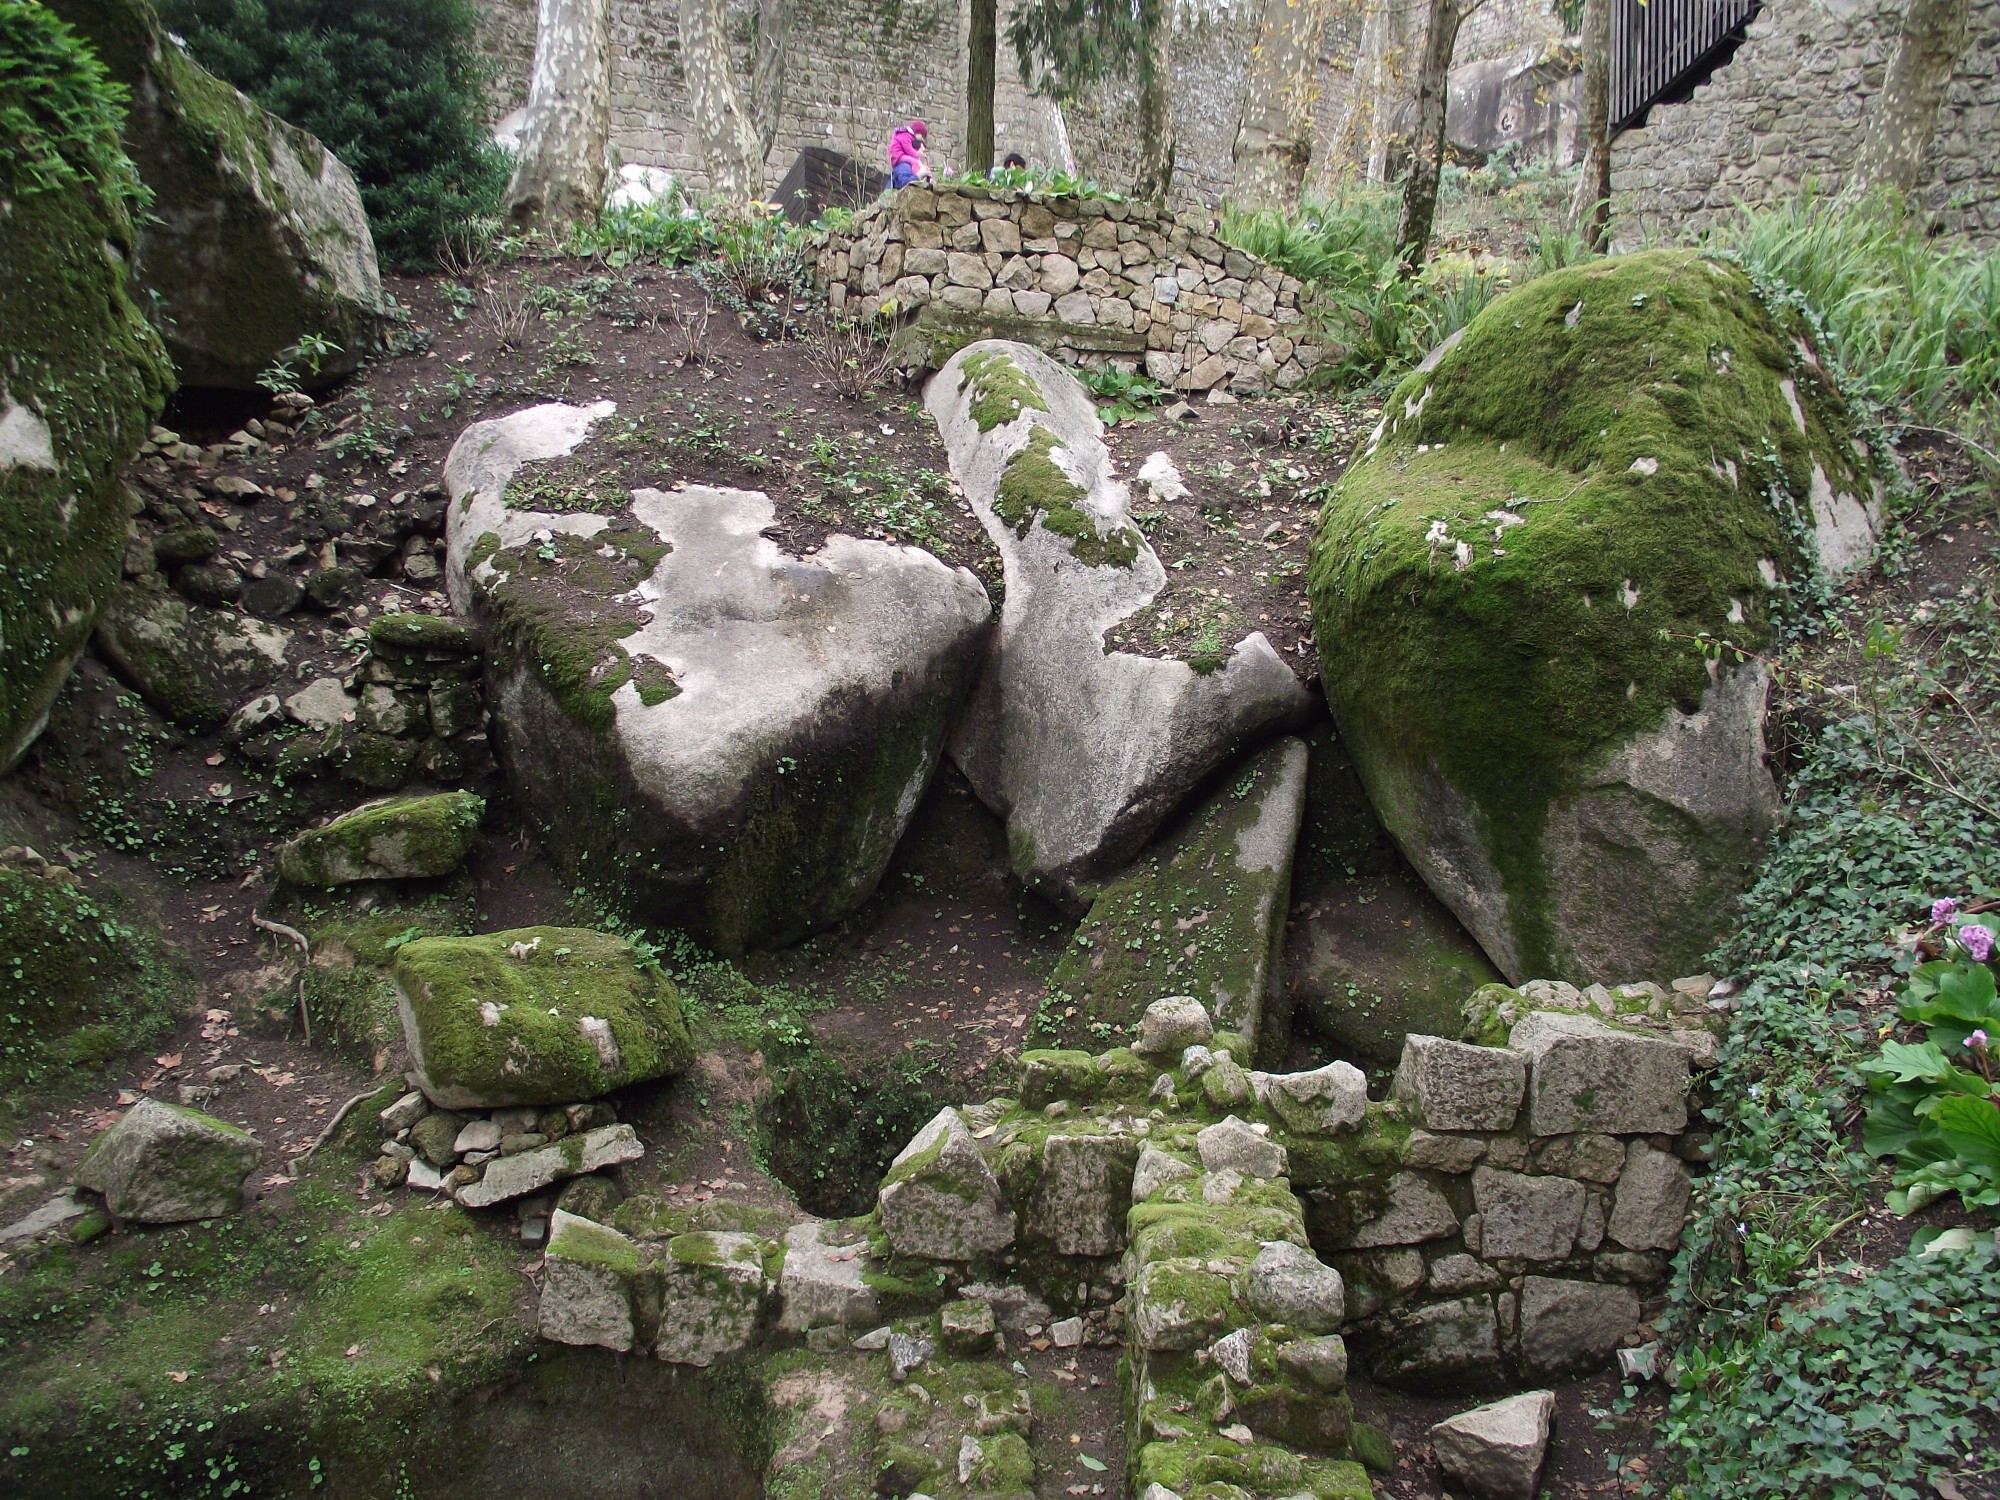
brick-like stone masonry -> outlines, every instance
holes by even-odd
[[[817,271],[834,309],[870,318],[879,314],[944,335],[932,346],[947,354],[971,337],[1001,336],[1036,344],[1080,364],[1140,366],[1161,384],[1192,395],[1221,387],[1243,394],[1298,386],[1324,358],[1327,348],[1306,329],[1297,279],[1214,238],[1206,216],[1171,215],[1146,205],[1064,195],[914,186],[881,198],[857,216],[852,232],[832,237],[819,254]]]

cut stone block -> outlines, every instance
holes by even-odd
[[[1506,1049],[1481,1047],[1434,1036],[1412,1035],[1406,1039],[1395,1082],[1394,1095],[1411,1103],[1424,1124],[1434,1131],[1505,1131],[1513,1128],[1527,1083],[1526,1059]]]
[[[1686,1093],[1690,1076],[1687,1050],[1668,1040],[1618,1030],[1592,1017],[1564,1012],[1536,1012],[1515,1024],[1510,1037],[1512,1047],[1530,1059],[1529,1105],[1531,1130],[1537,1136],[1592,1132],[1608,1134],[1679,1133],[1687,1124]]]
[[[947,1107],[939,1112],[894,1160],[877,1196],[883,1232],[895,1253],[936,1260],[969,1261],[1001,1252],[1014,1243],[1017,1217],[1004,1203],[998,1184],[958,1110]]]
[[[1535,1500],[1538,1478],[1546,1453],[1556,1403],[1554,1393],[1544,1390],[1522,1394],[1469,1411],[1430,1428],[1432,1446],[1444,1475],[1487,1500]]]

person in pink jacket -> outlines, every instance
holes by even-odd
[[[899,189],[918,179],[931,179],[931,169],[926,159],[927,126],[920,118],[893,131],[888,150],[888,158],[891,171],[892,187]]]

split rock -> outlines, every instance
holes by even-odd
[[[551,1217],[548,1242],[544,1251],[544,1281],[538,1312],[538,1330],[542,1337],[558,1343],[601,1347],[624,1353],[647,1341],[658,1314],[658,1281],[643,1269],[640,1246],[620,1232],[557,1208]]]
[[[951,751],[979,795],[1008,821],[1012,865],[1017,876],[1060,899],[1079,905],[1082,889],[1118,872],[1172,813],[1232,754],[1309,709],[1303,686],[1261,633],[1251,633],[1225,652],[1188,662],[1105,651],[1104,633],[1159,595],[1166,570],[1129,517],[1130,492],[1113,477],[1094,404],[1076,377],[1046,355],[1020,344],[988,340],[961,349],[930,382],[925,400],[940,429],[955,477],[1002,555],[1007,588],[994,655]]]
[[[997,1181],[958,1111],[947,1107],[931,1120],[894,1159],[877,1195],[883,1233],[895,1253],[945,1261],[967,1261],[998,1253],[1014,1244],[1016,1216],[1005,1204]]]

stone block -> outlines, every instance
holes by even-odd
[[[1615,1182],[1624,1170],[1626,1155],[1625,1144],[1608,1135],[1585,1133],[1576,1135],[1553,1137],[1536,1143],[1532,1155],[1537,1172],[1573,1177],[1584,1181],[1605,1184]]]
[[[969,1261],[1007,1249],[1015,1240],[1015,1216],[1002,1199],[999,1186],[962,1117],[954,1108],[942,1109],[895,1158],[877,1196],[883,1233],[896,1253],[943,1261]]]
[[[1531,1177],[1481,1166],[1473,1174],[1475,1205],[1481,1219],[1481,1254],[1490,1259],[1559,1260],[1569,1255],[1574,1247],[1583,1214],[1585,1191],[1581,1184],[1562,1177]]]
[[[1556,1402],[1553,1392],[1542,1390],[1511,1397],[1440,1422],[1429,1429],[1432,1447],[1444,1476],[1487,1500],[1535,1500],[1538,1477],[1546,1454]]]
[[[943,274],[948,270],[949,258],[946,252],[940,248],[911,249],[905,252],[904,269],[908,274],[928,276]]]
[[[971,253],[948,252],[946,274],[953,285],[984,290],[993,286],[992,274],[983,257]]]
[[[655,1344],[655,1356],[666,1362],[705,1367],[718,1358],[744,1349],[754,1340],[768,1291],[763,1242],[746,1234],[702,1231],[679,1235],[667,1242],[662,1269],[660,1328]]]
[[[650,1340],[658,1315],[658,1285],[650,1269],[643,1265],[640,1246],[618,1231],[559,1209],[552,1214],[544,1258],[543,1288],[537,1314],[538,1333],[553,1342],[627,1352]]]
[[[1367,1113],[1366,1076],[1348,1062],[1337,1061],[1318,1069],[1290,1074],[1251,1073],[1250,1077],[1260,1103],[1289,1130],[1306,1135],[1324,1135],[1360,1126]]]
[[[1023,1215],[1022,1226],[1025,1238],[1048,1244],[1057,1254],[1079,1256],[1112,1255],[1124,1249],[1126,1216],[1133,1199],[1134,1170],[1141,1142],[1130,1136],[1052,1135],[1043,1143],[1041,1171],[1032,1198]]]
[[[1355,1229],[1344,1247],[1359,1249],[1417,1244],[1456,1233],[1461,1225],[1448,1200],[1428,1180],[1412,1171],[1398,1172],[1389,1184],[1388,1202],[1384,1212]]]
[[[1266,1321],[1286,1324],[1307,1333],[1322,1334],[1337,1330],[1345,1316],[1345,1292],[1340,1272],[1321,1263],[1311,1251],[1287,1241],[1265,1243],[1244,1274],[1243,1299],[1250,1309]]]
[[[1501,1372],[1498,1318],[1491,1295],[1482,1294],[1426,1305],[1399,1317],[1378,1343],[1370,1363],[1374,1377],[1385,1384],[1433,1389],[1475,1387],[1490,1384]]]
[[[1618,1180],[1614,1204],[1607,1227],[1611,1239],[1626,1249],[1671,1251],[1677,1248],[1685,1222],[1691,1190],[1687,1170],[1674,1155],[1654,1149],[1639,1140],[1628,1144],[1624,1169]]]
[[[877,1298],[863,1276],[870,1263],[865,1237],[829,1236],[830,1224],[811,1222],[792,1226],[786,1233],[786,1254],[778,1285],[780,1330],[797,1333],[817,1326],[872,1327],[880,1320]]]
[[[1435,1171],[1458,1175],[1470,1172],[1486,1152],[1487,1144],[1483,1136],[1443,1135],[1419,1129],[1412,1131],[1405,1147],[1403,1164],[1414,1170]]]
[[[1021,315],[1038,318],[1047,315],[1054,301],[1047,292],[1036,290],[1016,290],[1011,295],[1015,311]]]
[[[990,218],[980,223],[981,243],[986,251],[1007,254],[1019,253],[1023,247],[1023,239],[1020,227],[1006,218]]]
[[[1537,1136],[1589,1132],[1611,1134],[1678,1133],[1687,1126],[1686,1093],[1690,1074],[1688,1052],[1674,1042],[1615,1029],[1592,1017],[1562,1012],[1535,1012],[1514,1026],[1509,1043],[1530,1058],[1529,1108],[1531,1129]]]
[[[1551,1375],[1585,1371],[1602,1364],[1637,1326],[1640,1312],[1638,1294],[1630,1287],[1528,1275],[1523,1284],[1520,1308],[1520,1346],[1522,1363],[1531,1373]]]
[[[1272,1178],[1283,1176],[1287,1170],[1287,1155],[1284,1148],[1233,1115],[1198,1132],[1196,1142],[1204,1168],[1212,1173],[1232,1169],[1245,1177]]]
[[[1040,287],[1052,296],[1059,298],[1075,290],[1081,281],[1081,271],[1076,261],[1066,256],[1054,255],[1044,257],[1041,268]]]
[[[1057,299],[1055,305],[1057,316],[1066,322],[1079,325],[1095,325],[1097,318],[1094,303],[1089,293],[1076,289]]]
[[[1431,1131],[1511,1130],[1515,1122],[1527,1082],[1527,1062],[1521,1055],[1505,1049],[1481,1047],[1439,1037],[1412,1035],[1406,1039],[1394,1086],[1395,1096],[1409,1102]]]

